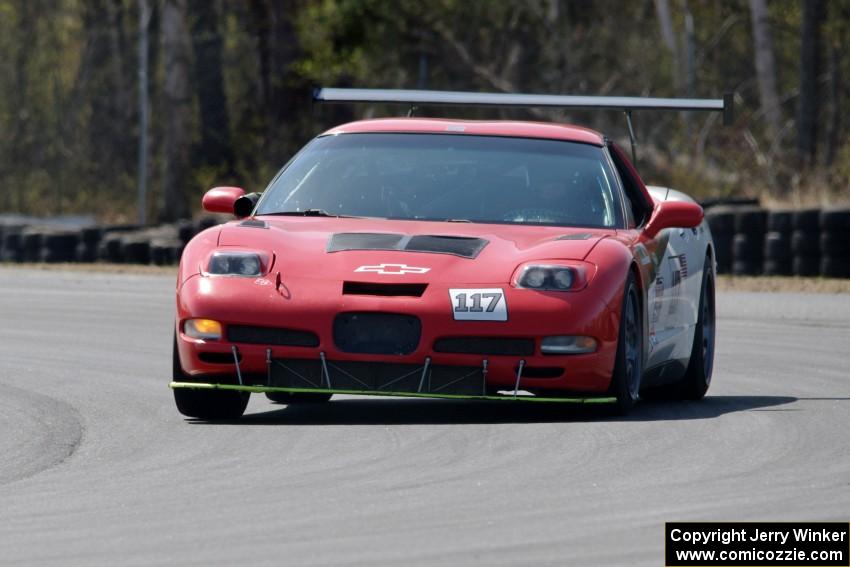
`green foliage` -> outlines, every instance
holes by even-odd
[[[758,194],[788,195],[827,184],[840,199],[850,180],[850,143],[843,134],[849,110],[845,83],[836,83],[834,105],[828,95],[834,78],[850,77],[850,62],[841,49],[850,41],[850,8],[841,2],[830,3],[822,29],[823,101],[819,110],[818,162],[814,168],[800,168],[795,151],[802,3],[795,0],[771,0],[768,4],[783,127],[777,135],[770,134],[761,111],[753,57],[753,37],[749,2],[669,1],[676,47],[672,50],[662,41],[655,2],[589,2],[578,0],[249,0],[212,0],[217,24],[192,38],[195,47],[220,40],[221,56],[221,83],[227,131],[221,134],[231,148],[216,162],[201,154],[203,116],[199,102],[198,62],[188,61],[193,91],[186,143],[191,157],[183,190],[194,207],[205,189],[216,184],[239,184],[250,190],[259,190],[309,137],[336,123],[362,117],[398,114],[399,108],[361,106],[314,109],[308,100],[308,86],[321,85],[547,93],[715,97],[734,90],[737,94],[737,117],[733,128],[722,128],[715,117],[647,113],[635,115],[640,169],[649,182],[676,186],[699,196]],[[0,210],[28,213],[92,212],[105,217],[134,218],[138,140],[137,40],[139,14],[136,0],[0,0]],[[159,1],[150,0],[155,9],[150,31],[151,81],[150,218],[156,217],[164,159],[164,78]],[[599,129],[626,145],[625,121],[615,113],[422,109],[428,115],[570,121]],[[693,37],[688,41],[686,8],[693,19]],[[184,14],[191,25],[195,13]]]

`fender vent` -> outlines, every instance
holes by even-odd
[[[358,282],[351,282],[347,281],[343,283],[343,295],[390,296],[421,297],[427,287],[427,284],[399,284],[397,283],[389,284]]]

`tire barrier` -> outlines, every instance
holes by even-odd
[[[792,215],[792,223],[791,250],[793,258],[792,263],[792,274],[800,276],[814,276],[819,274],[820,268],[820,248],[819,244],[820,226],[820,209],[805,209],[796,211]]]
[[[714,240],[715,248],[715,256],[718,273],[728,273],[732,271],[735,208],[728,206],[718,206],[707,210],[705,214],[706,221],[710,228]]]
[[[819,240],[820,250],[820,272],[823,276],[845,278],[850,277],[850,206],[840,208],[829,208],[821,210],[819,218],[820,234]]]
[[[765,275],[792,275],[791,236],[793,211],[779,210],[767,212],[767,233],[765,237],[763,255],[764,260],[763,271]]]
[[[78,233],[69,232],[63,232],[45,233],[43,237],[43,241],[41,253],[41,261],[49,263],[72,262],[76,260],[76,251],[80,237]]]
[[[0,259],[4,262],[23,262],[22,240],[21,227],[6,227],[4,231],[3,239],[2,254],[0,254]]]
[[[765,210],[751,206],[739,207],[734,215],[734,224],[735,234],[733,242],[733,255],[732,274],[737,275],[756,275],[761,273],[763,264],[763,252],[767,214]]]
[[[706,209],[705,218],[712,232],[718,272],[740,275],[790,275],[850,278],[850,207],[831,207],[822,209],[784,210],[765,210],[746,201],[733,204],[726,202]],[[195,221],[185,220],[171,225],[143,228],[133,225],[106,225],[69,229],[55,225],[0,224],[0,262],[97,262],[166,265],[177,264],[185,246],[197,233],[220,223],[222,218],[204,217]]]

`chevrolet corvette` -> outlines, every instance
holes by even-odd
[[[626,153],[601,133],[571,125],[520,121],[468,121],[417,117],[370,119],[337,126],[316,137],[282,168],[262,193],[247,194],[239,187],[213,187],[203,198],[203,208],[234,215],[234,220],[201,232],[187,244],[179,266],[171,384],[178,412],[199,419],[238,419],[253,392],[285,404],[326,402],[335,394],[527,401],[604,400],[621,413],[630,410],[643,394],[695,400],[704,397],[712,377],[715,338],[714,247],[701,207],[684,192],[645,185]],[[571,106],[571,97],[322,89],[316,97],[334,101],[438,104],[498,104],[499,96],[531,97],[507,105]],[[581,107],[725,110],[725,101],[583,97]]]

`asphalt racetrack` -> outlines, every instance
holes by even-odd
[[[628,418],[614,418],[590,407],[341,397],[324,406],[280,407],[255,394],[242,422],[213,424],[186,420],[176,412],[169,388],[174,290],[173,277],[8,269],[0,267],[0,565],[266,564],[271,565],[663,565],[663,522],[687,520],[847,520],[850,513],[850,295],[720,293],[718,297],[718,342],[714,382],[706,400],[696,403],[643,403]]]

